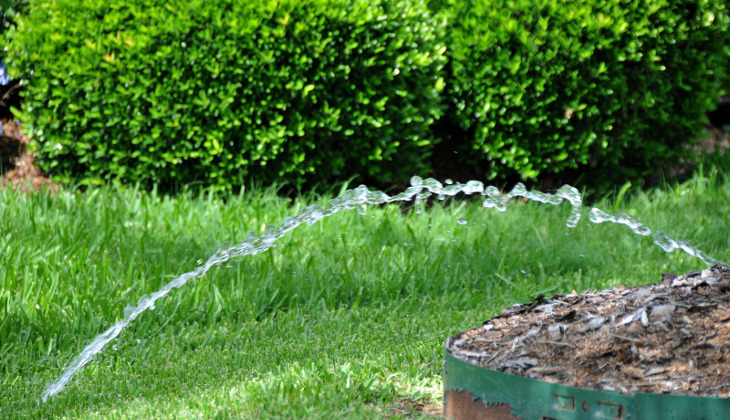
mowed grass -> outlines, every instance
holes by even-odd
[[[251,232],[259,234],[313,203],[327,204],[328,197],[279,198],[274,189],[219,195],[183,193],[173,198],[119,186],[82,191],[65,189],[54,195],[0,191],[0,418],[381,418],[405,400],[436,406],[441,405],[443,346],[446,337],[477,326],[513,303],[526,302],[538,295],[659,282],[663,273],[705,268],[701,261],[682,252],[665,253],[648,238],[634,234],[626,226],[589,223],[587,206],[576,229],[565,226],[571,207],[513,201],[505,213],[482,208],[479,201],[458,196],[419,210],[396,204],[340,212],[317,223],[296,228],[263,254],[232,259],[171,293],[139,318],[75,377],[61,393],[45,404],[40,401],[41,392],[94,337],[123,317],[123,309],[183,273],[191,271],[223,245],[239,243]],[[684,239],[716,259],[730,261],[730,184],[719,166],[712,166],[686,183],[654,191],[610,194],[593,205],[609,213],[624,212],[674,239]]]

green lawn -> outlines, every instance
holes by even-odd
[[[144,312],[48,403],[40,402],[41,392],[93,338],[124,317],[124,308],[182,274],[195,269],[224,245],[241,243],[251,231],[258,235],[314,202],[327,204],[327,197],[305,197],[293,201],[277,197],[273,189],[221,196],[184,194],[172,198],[116,186],[82,192],[65,188],[54,196],[0,191],[0,418],[109,418],[381,418],[404,400],[440,405],[443,343],[448,336],[476,326],[509,305],[530,300],[533,295],[606,288],[616,284],[634,285],[659,281],[662,273],[705,268],[701,261],[681,251],[666,253],[647,236],[635,235],[627,226],[589,223],[589,206],[575,229],[565,226],[571,207],[513,201],[504,213],[482,207],[478,201],[457,196],[420,211],[395,204],[342,211],[321,221],[293,229],[262,254],[231,259],[158,301],[155,309]],[[623,212],[675,239],[684,239],[716,259],[730,261],[730,181],[713,165],[686,183],[658,190],[611,194],[594,205],[609,213]]]

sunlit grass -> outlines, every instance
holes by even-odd
[[[160,301],[155,309],[142,314],[106,351],[98,355],[58,396],[45,404],[38,402],[43,389],[98,334],[123,317],[123,309],[179,275],[194,269],[224,244],[240,243],[250,231],[258,234],[315,201],[325,203],[327,198],[283,199],[273,190],[248,191],[223,197],[185,193],[173,198],[122,187],[109,187],[82,192],[66,188],[54,196],[0,191],[0,418],[75,417],[175,418],[200,417],[306,418],[383,417],[382,408],[402,398],[439,405],[444,341],[449,336],[477,325],[513,303],[528,301],[537,295],[660,281],[661,273],[703,268],[700,261],[679,251],[669,254],[624,226],[588,223],[588,207],[576,229],[565,226],[570,206],[514,202],[505,213],[482,208],[479,202],[458,197],[419,211],[396,205],[368,208],[364,215],[349,209],[312,225],[299,226],[264,254],[230,260]],[[594,205],[610,213],[624,212],[673,238],[687,240],[714,258],[730,261],[729,208],[730,186],[719,166],[711,166],[686,183],[659,190],[621,194],[620,188]]]

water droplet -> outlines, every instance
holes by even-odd
[[[460,218],[457,218],[456,222],[461,225],[466,225],[468,223],[467,219],[463,217],[458,217]]]
[[[197,262],[198,265],[202,265],[203,264],[203,260],[202,259],[198,259]]]

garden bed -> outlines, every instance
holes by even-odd
[[[664,273],[662,282],[633,288],[619,286],[605,291],[554,295],[549,301],[540,296],[532,304],[517,305],[503,311],[502,315],[486,321],[483,326],[453,336],[447,341],[446,350],[458,359],[480,367],[552,383],[600,391],[616,391],[630,396],[637,392],[726,398],[730,396],[730,267],[718,265],[700,272],[692,271],[682,276]]]

